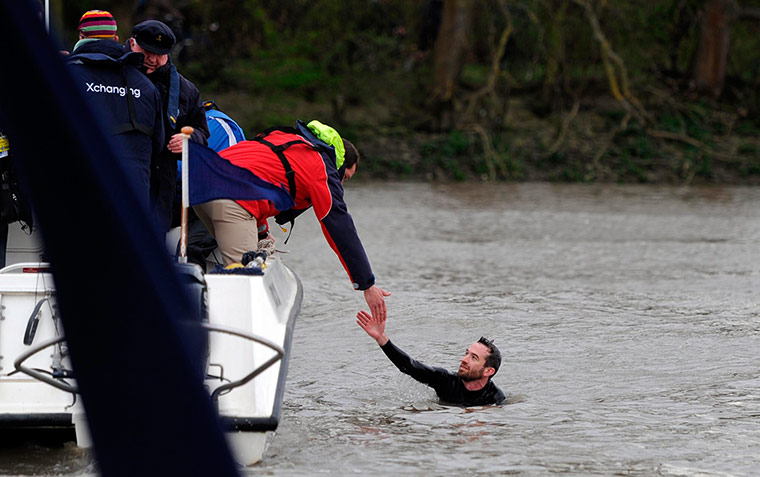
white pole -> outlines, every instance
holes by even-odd
[[[45,0],[45,26],[48,33],[50,32],[50,9],[49,0]]]
[[[181,221],[181,226],[180,247],[178,261],[180,263],[187,263],[187,244],[188,226],[187,221],[189,202],[189,155],[188,151],[189,147],[188,143],[189,139],[193,132],[193,127],[186,126],[181,129],[183,135],[182,152],[182,174],[181,178],[182,196]]]

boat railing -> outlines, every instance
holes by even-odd
[[[23,362],[33,355],[46,348],[61,343],[66,340],[63,335],[51,338],[31,347],[27,350],[19,355],[14,362],[14,366],[18,371],[28,375],[38,380],[48,384],[58,389],[75,394],[79,392],[77,387],[71,384],[39,370],[24,366]]]
[[[285,353],[282,347],[271,341],[254,334],[238,329],[221,325],[204,322],[202,326],[211,332],[217,332],[240,337],[263,345],[273,350],[275,354],[266,361],[258,366],[251,372],[240,379],[223,384],[218,387],[212,392],[211,396],[213,403],[218,403],[218,398],[221,393],[242,386],[246,384],[263,372],[282,359]]]
[[[244,385],[282,359],[285,353],[282,347],[269,340],[254,334],[238,329],[217,324],[201,323],[202,327],[211,332],[217,332],[235,336],[255,342],[267,347],[274,351],[274,355],[265,362],[254,368],[250,373],[239,379],[221,385],[212,392],[211,397],[213,402],[218,403],[218,398],[221,393]],[[65,336],[58,336],[44,341],[32,347],[20,354],[14,362],[14,367],[19,371],[65,392],[78,393],[78,387],[39,370],[25,366],[24,361],[44,349],[65,341]]]

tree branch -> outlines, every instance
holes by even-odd
[[[613,128],[603,142],[602,145],[595,154],[592,161],[592,173],[595,173],[600,170],[600,166],[599,162],[609,148],[618,133],[626,129],[631,116],[631,114],[627,112],[618,125]]]
[[[597,16],[594,11],[590,0],[574,0],[572,1],[583,8],[589,21],[593,34],[600,46],[602,58],[612,94],[625,108],[629,112],[634,116],[643,124],[651,124],[651,120],[650,116],[641,103],[630,91],[628,85],[628,76],[627,69],[623,60],[612,48],[610,43],[607,39],[603,32]]]
[[[563,120],[560,131],[556,140],[555,141],[546,153],[546,156],[550,156],[556,152],[564,141],[567,132],[570,124],[575,117],[579,111],[580,103],[579,99],[576,96],[572,109],[568,114]]]
[[[687,135],[683,134],[674,133],[666,131],[649,129],[648,131],[653,137],[667,139],[675,140],[686,143],[701,149],[706,147],[704,143],[693,138]]]
[[[509,178],[508,170],[506,165],[494,148],[490,136],[483,126],[479,124],[472,124],[468,128],[480,137],[483,145],[484,155],[489,172],[489,180],[496,180],[496,166],[498,166],[505,180]]]
[[[507,5],[506,0],[499,0],[499,4],[506,20],[507,24],[501,34],[499,42],[492,58],[491,71],[489,75],[488,80],[485,86],[471,95],[469,99],[469,103],[463,116],[467,118],[471,116],[479,99],[486,94],[495,95],[494,89],[498,78],[501,73],[501,69],[500,64],[513,29],[512,19]]]

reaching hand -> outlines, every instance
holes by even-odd
[[[386,344],[389,339],[385,333],[385,329],[386,319],[379,319],[363,310],[357,313],[357,324],[371,337],[376,340],[379,345],[382,346]]]
[[[374,285],[363,291],[365,300],[373,316],[378,319],[385,321],[387,316],[387,308],[385,302],[385,297],[391,295],[391,292],[388,292]]]

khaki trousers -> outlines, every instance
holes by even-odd
[[[216,240],[222,254],[224,266],[241,262],[243,254],[249,251],[256,251],[258,242],[258,229],[256,219],[244,208],[232,200],[220,199],[201,204],[193,207],[197,215],[208,231]]]

